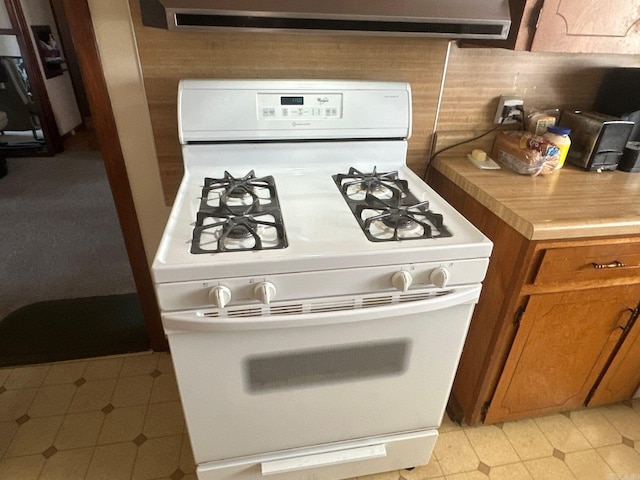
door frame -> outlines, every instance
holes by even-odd
[[[76,53],[89,104],[96,133],[99,143],[132,271],[143,313],[146,327],[152,349],[156,351],[168,350],[168,344],[164,332],[139,224],[114,115],[101,63],[90,11],[87,0],[62,0],[63,11],[67,21]]]
[[[42,154],[52,156],[63,151],[62,139],[59,133],[54,114],[46,88],[41,70],[38,61],[38,54],[33,45],[31,38],[31,32],[26,20],[19,0],[4,0],[8,15],[13,28],[9,30],[3,29],[0,33],[4,34],[15,35],[22,55],[23,62],[29,81],[34,102],[38,106],[39,119],[45,139],[46,151]],[[39,154],[29,150],[25,155],[33,156]],[[20,152],[16,152],[15,156],[20,156]]]

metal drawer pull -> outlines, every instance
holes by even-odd
[[[613,262],[608,264],[600,264],[593,262],[592,264],[593,268],[598,269],[612,268],[616,268],[625,267],[624,263],[617,260]]]

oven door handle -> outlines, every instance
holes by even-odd
[[[246,316],[243,316],[243,310],[235,309],[239,316],[218,315],[218,310],[211,311],[193,310],[164,313],[162,317],[165,333],[221,331],[234,331],[257,330],[280,328],[297,328],[368,321],[437,311],[465,304],[475,304],[480,296],[481,284],[468,286],[454,287],[445,293],[422,300],[405,301],[381,306],[365,308],[355,302],[351,307],[337,308],[328,304],[326,311],[315,313],[309,308],[305,308],[305,301],[299,304],[299,312],[285,315],[269,313],[273,307],[257,307],[251,304],[246,307]],[[263,315],[250,314],[253,311],[261,311]]]

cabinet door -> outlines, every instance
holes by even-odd
[[[588,404],[589,406],[593,406],[612,403],[632,398],[637,389],[640,384],[640,320],[636,319],[628,334],[606,370],[593,395]]]
[[[530,297],[505,366],[486,416],[487,423],[526,417],[549,412],[566,410],[582,406],[614,349],[630,316],[629,307],[634,308],[640,295],[640,286],[632,285],[535,295]]]
[[[573,52],[640,54],[640,0],[545,0],[538,21],[531,48],[532,51]]]

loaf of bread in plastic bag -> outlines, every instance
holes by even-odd
[[[494,143],[492,153],[492,158],[503,166],[520,174],[529,175],[549,174],[555,170],[559,160],[559,148],[547,140],[530,132],[516,131],[498,132]]]

